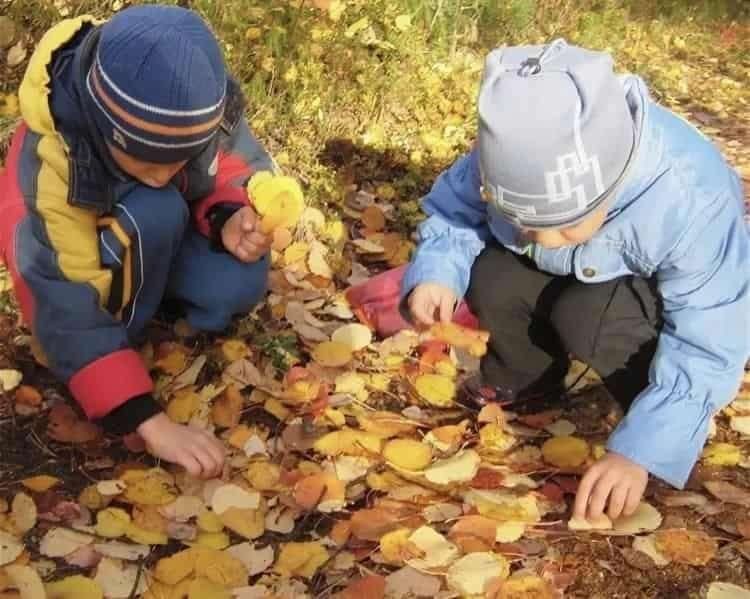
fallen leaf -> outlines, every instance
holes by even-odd
[[[137,561],[147,556],[150,552],[149,546],[141,544],[126,543],[117,541],[109,541],[105,543],[95,543],[92,548],[98,553],[103,556],[126,561]]]
[[[175,392],[167,404],[166,413],[172,421],[181,424],[186,424],[198,410],[201,404],[201,398],[193,386],[188,386],[180,389]]]
[[[0,369],[0,385],[3,391],[7,393],[18,387],[23,377],[22,373],[20,371],[11,369]]]
[[[302,508],[306,510],[316,509],[321,512],[328,513],[342,510],[346,504],[345,493],[345,484],[333,475],[324,473],[317,473],[306,477],[297,482],[294,489],[294,500]]]
[[[351,534],[361,540],[378,542],[384,535],[400,527],[403,519],[400,515],[390,510],[382,508],[373,508],[371,509],[362,509],[355,512],[350,520]]]
[[[369,205],[362,213],[361,220],[364,225],[369,231],[376,232],[383,230],[386,223],[383,211],[377,205]]]
[[[211,416],[214,424],[218,427],[227,428],[231,428],[239,424],[244,403],[244,399],[238,388],[234,384],[229,384],[219,397],[213,401],[211,409]]]
[[[195,565],[195,572],[197,576],[206,578],[212,582],[227,587],[237,587],[247,583],[248,574],[245,565],[237,558],[226,552],[213,549],[201,548],[196,548],[197,554]]]
[[[272,546],[268,545],[260,549],[256,548],[254,544],[248,542],[245,542],[226,548],[226,552],[242,562],[247,570],[250,577],[255,576],[267,570],[274,563],[274,551]]]
[[[750,590],[731,583],[721,582],[712,582],[707,589],[706,599],[750,599]]]
[[[80,419],[71,407],[66,404],[58,403],[53,406],[49,413],[47,432],[50,437],[55,440],[64,443],[82,444],[96,440],[101,436],[101,430],[95,425],[88,421]]]
[[[18,539],[3,530],[0,530],[0,567],[13,562],[24,550],[24,544]]]
[[[226,360],[231,363],[248,357],[252,352],[246,343],[240,339],[228,339],[221,344],[221,353]]]
[[[504,579],[508,577],[510,570],[510,566],[506,559],[500,555],[490,552],[477,552],[467,554],[453,563],[448,570],[446,580],[449,588],[460,593],[464,596],[484,595],[486,585],[492,580],[497,578]]]
[[[88,545],[93,543],[94,539],[91,535],[68,529],[62,528],[53,528],[45,533],[40,542],[39,551],[42,555],[52,558],[65,557],[83,546]]]
[[[445,376],[437,374],[422,374],[415,379],[415,387],[420,397],[429,404],[438,407],[448,407],[452,405],[456,394],[456,386],[453,380]]]
[[[348,347],[354,352],[359,351],[370,345],[372,341],[372,332],[367,326],[357,323],[352,323],[341,326],[332,333],[331,338],[333,342],[339,343]]]
[[[730,428],[735,431],[745,436],[750,436],[750,416],[732,416],[730,419]]]
[[[198,555],[196,549],[186,549],[158,561],[154,570],[154,576],[157,580],[169,585],[176,585],[193,573]]]
[[[107,508],[98,512],[96,516],[97,521],[96,528],[97,535],[107,538],[118,538],[124,535],[131,523],[131,517],[126,511],[120,508]]]
[[[549,439],[543,444],[541,450],[545,461],[552,465],[562,469],[567,469],[580,467],[585,462],[589,455],[589,444],[584,440],[579,438],[568,436],[562,436]]]
[[[576,431],[577,428],[575,424],[566,419],[560,419],[544,427],[546,431],[555,437],[565,437],[573,435]]]
[[[348,364],[352,358],[352,351],[350,347],[346,345],[332,341],[323,342],[316,346],[312,353],[312,357],[319,365],[327,367],[339,367]]]
[[[664,505],[668,507],[700,507],[705,506],[708,502],[708,498],[704,495],[689,491],[664,490],[657,494],[657,500]]]
[[[9,67],[13,68],[21,64],[25,59],[27,55],[27,50],[22,40],[20,40],[7,51],[6,60]]]
[[[726,481],[707,481],[703,483],[705,488],[716,498],[726,503],[741,505],[745,507],[750,507],[750,492],[746,489],[738,487]]]
[[[572,517],[568,523],[568,529],[576,531],[605,530],[609,530],[613,528],[613,523],[609,517],[605,514],[601,514],[597,519],[591,519]]]
[[[704,450],[701,459],[705,464],[712,466],[735,466],[739,464],[743,457],[740,448],[735,445],[728,443],[722,443],[716,442],[708,445]]]
[[[463,553],[470,553],[476,551],[488,551],[492,549],[496,541],[498,524],[496,520],[480,515],[468,515],[462,517],[453,525],[448,534],[449,539],[459,546]]]
[[[671,560],[660,552],[656,545],[654,533],[649,535],[641,536],[637,536],[634,538],[632,548],[645,554],[650,558],[656,566],[662,567],[668,565]]]
[[[20,595],[21,599],[46,599],[46,595],[44,586],[38,573],[32,567],[24,565],[9,565],[4,568],[5,574],[9,580],[11,588],[17,589]]]
[[[324,455],[332,457],[340,455],[362,456],[366,457],[379,454],[381,451],[382,439],[379,437],[370,433],[349,429],[344,429],[329,433],[316,441],[313,446],[316,451]]]
[[[470,449],[461,451],[449,458],[435,461],[431,466],[423,471],[425,479],[432,483],[442,485],[448,485],[469,482],[474,478],[479,468],[481,459],[475,451]]]
[[[457,559],[460,554],[456,545],[450,542],[442,535],[429,526],[422,526],[413,532],[408,539],[410,543],[422,552],[422,557],[414,558],[408,560],[407,564],[419,570],[428,570],[447,566]]]
[[[696,566],[704,566],[715,557],[718,547],[717,541],[702,531],[679,529],[658,530],[654,534],[655,548],[667,558],[675,562]]]
[[[516,575],[500,583],[499,591],[494,597],[494,599],[555,599],[558,595],[549,582],[534,574],[524,574],[520,575]]]
[[[33,499],[25,493],[21,492],[16,494],[12,502],[11,509],[11,521],[16,531],[20,537],[25,534],[33,528],[37,522],[37,508]]]
[[[108,599],[125,599],[145,593],[148,588],[148,577],[139,574],[139,567],[133,564],[127,564],[105,557],[99,562],[93,581],[99,585]]]
[[[394,439],[386,443],[383,449],[383,456],[385,460],[397,468],[406,470],[417,471],[422,470],[428,466],[432,460],[432,452],[431,447],[427,444],[419,441],[407,439]]]
[[[337,599],[382,599],[385,595],[386,582],[385,578],[379,575],[369,575],[351,583],[342,591],[333,596]]]
[[[73,575],[60,580],[45,584],[45,588],[47,599],[103,599],[103,594],[101,587],[94,581],[82,575]]]
[[[662,516],[655,507],[648,503],[642,501],[638,506],[633,514],[629,516],[622,516],[613,522],[613,527],[614,531],[625,534],[637,534],[643,532],[650,532],[656,530],[661,524],[662,520]]]
[[[264,377],[253,363],[245,358],[231,363],[222,373],[222,380],[229,384],[234,384],[241,388],[249,386],[257,387],[262,385],[264,381]]]
[[[434,597],[439,593],[441,586],[441,580],[439,577],[423,573],[409,566],[405,566],[386,577],[386,595],[395,599],[402,599],[408,597]]]
[[[206,578],[199,577],[189,582],[187,595],[189,599],[232,599],[232,595],[229,590],[224,586],[216,583]]]
[[[328,249],[325,245],[318,241],[315,241],[310,244],[310,250],[308,256],[308,268],[312,274],[328,279],[332,279],[334,274],[333,271],[327,261],[326,257],[328,253]]]
[[[520,539],[525,532],[526,526],[524,522],[509,521],[497,524],[495,541],[499,543],[512,543]]]
[[[291,543],[282,543],[279,555],[273,571],[282,576],[299,576],[305,578],[312,578],[320,567],[329,559],[328,551],[318,542],[297,543],[293,542]]]
[[[40,493],[47,491],[61,482],[60,479],[49,475],[39,475],[21,480],[21,484],[29,490]]]

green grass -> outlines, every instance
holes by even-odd
[[[204,14],[222,41],[229,67],[242,84],[249,101],[248,113],[253,129],[273,153],[280,166],[301,178],[311,199],[323,206],[338,204],[353,184],[394,194],[406,227],[419,215],[414,200],[425,191],[436,173],[471,144],[475,133],[475,100],[484,57],[490,48],[504,44],[539,43],[561,36],[579,44],[612,51],[620,68],[643,74],[659,99],[673,107],[696,106],[726,119],[742,119],[748,109],[747,82],[750,78],[747,3],[737,0],[469,0],[339,0],[340,15],[316,7],[324,0],[273,2],[262,0],[197,0],[186,3]],[[5,11],[35,37],[59,17],[51,2],[47,0],[14,0]],[[106,17],[100,1],[69,2],[72,15],[88,11]],[[13,91],[21,69],[3,81],[1,91]]]

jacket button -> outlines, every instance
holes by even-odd
[[[582,272],[585,277],[590,278],[595,276],[596,274],[596,270],[590,267],[585,267]]]

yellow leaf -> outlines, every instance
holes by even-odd
[[[589,445],[585,440],[570,436],[563,436],[550,438],[542,446],[541,450],[545,461],[554,466],[565,469],[576,468],[584,464],[589,455]]]
[[[538,522],[541,517],[536,498],[531,492],[520,496],[508,490],[503,489],[497,490],[482,490],[472,489],[464,494],[464,501],[470,505],[474,506],[481,515],[503,522],[507,521],[526,522]]]
[[[236,587],[246,585],[248,577],[248,571],[244,564],[238,559],[227,552],[209,549],[201,548],[197,550],[198,554],[195,564],[195,572],[197,576],[204,577],[217,584],[228,587]]]
[[[503,582],[500,592],[496,599],[553,599],[559,595],[552,588],[550,583],[536,575],[532,574],[524,574],[519,576],[515,575],[507,580]]]
[[[308,268],[312,274],[328,279],[332,279],[334,274],[326,259],[328,253],[328,249],[325,245],[318,241],[313,241],[310,247],[310,251],[308,257]]]
[[[453,380],[445,376],[436,374],[424,374],[417,377],[415,381],[415,387],[420,397],[431,405],[438,407],[447,407],[451,406],[456,394],[456,386]]]
[[[223,529],[223,525],[218,515],[211,511],[206,510],[200,514],[197,519],[197,525],[199,529],[204,532],[219,532]]]
[[[60,479],[49,475],[39,475],[21,480],[21,484],[28,489],[39,493],[43,493],[56,485],[60,483]]]
[[[496,530],[495,541],[499,543],[511,543],[516,541],[522,537],[525,532],[526,525],[522,522],[512,521],[498,523]]]
[[[224,532],[199,532],[195,539],[190,543],[185,543],[198,548],[202,548],[216,550],[220,550],[229,546],[230,542],[229,536]]]
[[[637,534],[643,532],[650,532],[657,529],[661,524],[663,518],[657,509],[649,503],[642,501],[637,507],[635,512],[629,516],[622,516],[613,522],[613,527],[615,531],[626,534]]]
[[[4,571],[11,583],[11,587],[17,589],[22,599],[45,599],[46,597],[44,586],[38,573],[34,569],[29,566],[21,565],[9,565],[4,568]]]
[[[464,596],[483,595],[488,582],[497,578],[504,579],[508,577],[510,570],[509,562],[502,556],[491,552],[477,552],[467,554],[453,563],[448,570],[446,579],[448,587]]]
[[[193,573],[198,555],[197,551],[193,548],[181,551],[158,561],[154,570],[154,577],[158,580],[169,585],[175,585]]]
[[[304,242],[294,242],[285,249],[283,253],[284,265],[289,266],[305,259],[309,251],[309,245]]]
[[[93,484],[84,488],[81,492],[78,498],[79,503],[90,510],[100,510],[108,506],[112,499],[113,498],[104,496],[99,492],[97,485]]]
[[[74,575],[63,579],[45,584],[45,588],[47,595],[47,599],[102,599],[103,593],[100,587],[93,580],[81,575]]]
[[[381,438],[370,433],[348,429],[343,429],[329,433],[317,440],[314,445],[314,449],[321,454],[328,456],[348,455],[357,456],[369,456],[373,454],[380,454],[382,441]]]
[[[168,403],[166,411],[171,420],[177,423],[186,424],[201,405],[201,400],[200,395],[196,392],[194,387],[190,386],[176,391]]]
[[[37,508],[33,498],[22,492],[18,492],[14,498],[11,507],[11,521],[16,532],[20,536],[24,535],[36,525],[37,521]]]
[[[187,362],[187,354],[185,349],[179,346],[155,362],[155,366],[167,374],[174,376],[176,376],[186,368]]]
[[[704,450],[702,456],[702,461],[706,464],[712,466],[737,466],[742,460],[742,453],[739,447],[730,443],[716,442],[708,445]]]
[[[122,509],[118,508],[107,508],[97,513],[96,534],[102,537],[109,538],[118,538],[124,535],[128,529],[131,523],[130,515]]]
[[[130,523],[125,532],[125,536],[134,542],[145,545],[164,545],[168,543],[168,538],[165,533],[154,530],[147,530],[139,527],[132,523]]]
[[[293,413],[287,408],[276,398],[269,398],[264,404],[264,410],[278,419],[282,422],[285,422],[290,416]]]
[[[358,351],[370,345],[372,341],[372,332],[367,326],[357,323],[351,323],[340,327],[333,332],[331,336],[331,340],[349,347],[353,351]]]
[[[168,585],[156,580],[152,580],[146,593],[142,597],[142,599],[182,599],[186,595],[172,585]]]
[[[281,470],[278,465],[267,461],[257,461],[249,464],[247,469],[243,475],[253,489],[263,492],[266,491],[280,491],[283,487],[279,481],[281,474]]]
[[[290,577],[295,576],[300,576],[306,578],[312,578],[320,566],[327,562],[329,555],[326,549],[319,542],[308,542],[306,543],[288,543],[282,544],[278,559],[274,567],[273,571],[282,576]]]
[[[383,457],[398,468],[415,471],[422,470],[428,466],[432,460],[432,452],[431,447],[427,444],[419,441],[406,439],[395,439],[386,443],[383,449]]]
[[[348,364],[352,358],[352,351],[350,347],[341,343],[331,341],[321,343],[312,351],[312,356],[315,361],[322,366],[329,367],[339,367]]]
[[[153,468],[149,470],[128,470],[120,478],[128,485],[121,498],[124,501],[144,505],[152,505],[159,506],[168,504],[175,500],[177,496],[173,489],[173,479],[170,474],[158,468]]]
[[[230,362],[234,362],[250,355],[251,351],[245,342],[239,339],[229,339],[222,344],[221,349],[223,355],[226,360]]]
[[[14,562],[22,553],[24,549],[23,543],[17,538],[2,530],[0,530],[0,566]]]
[[[415,556],[414,553],[416,548],[410,544],[409,538],[412,534],[412,530],[407,528],[400,528],[385,534],[380,540],[380,551],[383,557],[388,563],[398,565],[403,564],[405,560]]]
[[[358,33],[366,29],[370,26],[370,22],[368,17],[362,17],[347,28],[344,35],[348,38],[352,38]]]
[[[0,108],[0,117],[13,118],[19,114],[19,103],[17,94],[13,93],[3,96],[5,97],[0,96],[3,105]]]
[[[255,209],[262,218],[261,223],[261,231],[267,234],[279,227],[293,228],[297,223],[304,209],[304,196],[298,182],[291,177],[273,174],[267,171],[262,171],[252,176],[247,185],[247,190]]]
[[[505,432],[504,427],[496,422],[492,422],[482,427],[479,432],[480,439],[479,444],[481,449],[489,451],[502,453],[511,449],[516,442],[513,436]]]
[[[223,512],[220,517],[222,524],[230,530],[246,539],[252,540],[261,536],[265,531],[265,521],[263,509],[243,509],[232,507]]]
[[[411,16],[407,14],[403,14],[396,17],[395,21],[395,25],[398,30],[402,32],[408,31],[411,27]]]
[[[231,599],[232,595],[230,591],[226,587],[216,583],[206,578],[201,577],[191,581],[188,591],[188,599]]]

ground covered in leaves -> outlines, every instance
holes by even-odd
[[[142,353],[157,382],[158,395],[172,419],[212,429],[225,441],[229,457],[223,477],[202,483],[150,458],[136,438],[110,438],[82,419],[63,388],[36,364],[6,289],[0,319],[0,597],[123,598],[471,597],[530,599],[561,597],[750,597],[750,484],[750,381],[722,415],[685,492],[676,492],[653,480],[637,516],[615,522],[570,522],[570,505],[579,475],[599,454],[620,413],[580,364],[570,374],[571,394],[563,403],[534,414],[464,407],[456,390],[463,376],[475,369],[486,339],[474,332],[448,327],[376,340],[360,323],[345,295],[346,288],[409,259],[418,198],[441,168],[469,146],[474,134],[474,100],[484,53],[498,43],[535,42],[561,35],[579,43],[613,50],[620,67],[642,73],[659,99],[714,137],[748,183],[750,177],[748,83],[750,71],[747,14],[730,2],[708,2],[687,12],[680,2],[457,1],[384,0],[378,1],[315,0],[300,4],[201,0],[190,4],[208,17],[225,45],[228,61],[247,93],[252,127],[273,152],[280,168],[301,180],[308,207],[295,227],[275,226],[274,264],[268,300],[223,337],[194,336],[182,322],[156,321]],[[17,119],[16,88],[35,40],[58,17],[89,10],[105,15],[123,3],[0,1],[0,135],[5,142]]]

